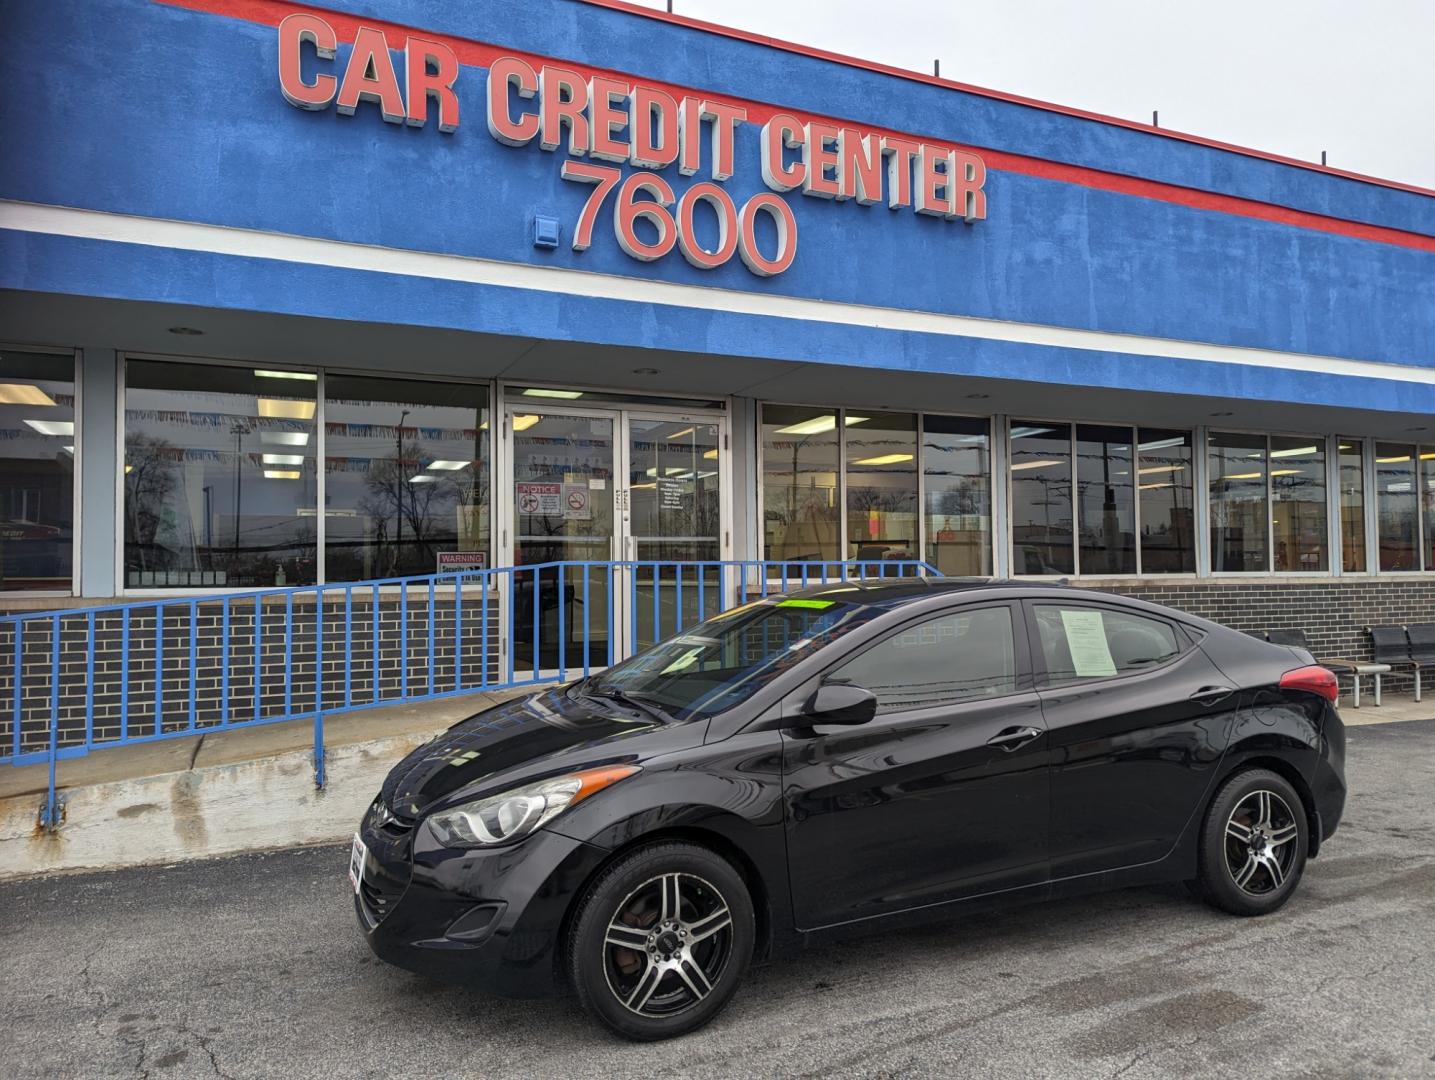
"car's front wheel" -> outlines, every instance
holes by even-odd
[[[570,930],[567,952],[570,979],[584,1008],[614,1032],[636,1040],[657,1040],[684,1034],[705,1024],[725,1006],[746,972],[753,951],[754,917],[751,899],[741,875],[727,860],[699,844],[671,841],[643,846],[615,861],[585,891]]]
[[[1304,805],[1292,785],[1277,773],[1263,769],[1253,769],[1233,775],[1218,791],[1208,811],[1201,836],[1198,888],[1206,901],[1230,913],[1246,916],[1267,914],[1283,906],[1294,891],[1304,870],[1308,847],[1308,827]]]

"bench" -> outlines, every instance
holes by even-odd
[[[1352,708],[1361,708],[1361,677],[1370,676],[1374,678],[1374,705],[1381,706],[1381,677],[1392,670],[1390,665],[1385,663],[1359,661],[1340,658],[1317,658],[1316,663],[1338,675],[1345,674],[1350,676],[1353,683]],[[1267,639],[1269,643],[1297,647],[1312,652],[1305,631],[1297,629],[1267,630]]]
[[[1409,626],[1383,626],[1366,628],[1371,637],[1375,662],[1389,664],[1392,669],[1407,668],[1412,671],[1414,682],[1414,700],[1419,703],[1422,698],[1422,668],[1435,665],[1435,624],[1426,623]]]

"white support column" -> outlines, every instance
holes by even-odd
[[[992,525],[995,554],[994,571],[997,578],[1009,578],[1011,574],[1011,533],[1009,499],[1009,456],[1008,417],[1002,413],[991,417],[990,459],[991,463]]]
[[[79,389],[79,437],[76,444],[79,467],[80,510],[76,558],[79,594],[86,597],[111,597],[116,595],[122,583],[118,578],[123,559],[120,549],[123,510],[118,479],[120,473],[117,384],[118,362],[114,348],[84,348],[79,355],[76,381]]]
[[[1203,578],[1211,577],[1212,571],[1210,549],[1210,517],[1207,431],[1204,426],[1196,428],[1193,434],[1193,474],[1194,536],[1197,576]]]

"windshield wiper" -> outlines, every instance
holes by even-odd
[[[613,700],[644,713],[665,724],[670,724],[676,722],[674,717],[646,698],[633,695],[616,688],[602,686],[602,683],[595,682],[594,686],[585,688],[583,692],[587,696]]]

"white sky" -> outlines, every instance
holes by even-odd
[[[1155,108],[1162,127],[1318,162],[1323,148],[1331,166],[1435,188],[1435,0],[986,0],[674,0],[675,13],[928,73],[939,57],[943,77],[1148,123]],[[661,11],[667,0],[635,0]]]

